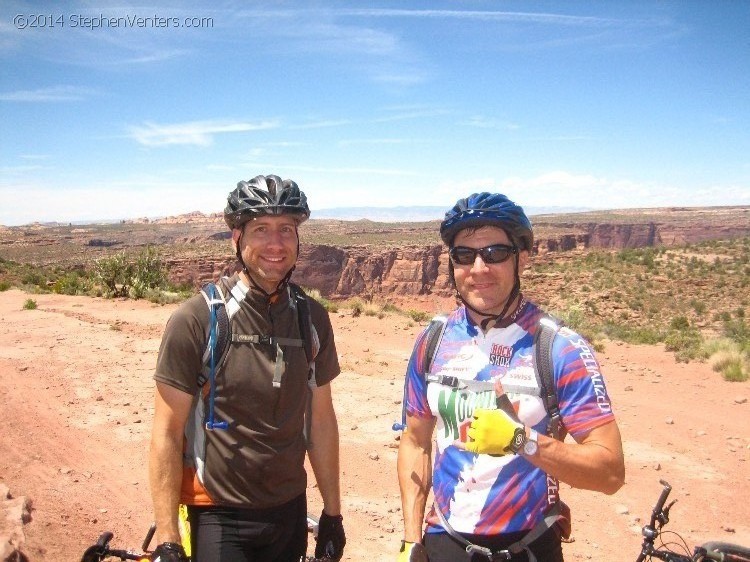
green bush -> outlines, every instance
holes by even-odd
[[[688,329],[690,330],[671,330],[667,335],[664,341],[666,350],[675,352],[675,358],[681,362],[688,362],[694,359],[706,359],[708,356],[703,346],[703,339],[700,333],[696,330]]]
[[[0,292],[6,291],[10,289],[12,285],[9,282],[5,281],[0,281]]]
[[[748,361],[744,360],[742,354],[735,350],[717,354],[713,362],[713,369],[718,372],[721,372],[724,379],[730,382],[746,382],[750,377],[750,373],[748,367]]]
[[[94,279],[103,286],[105,295],[111,297],[132,297],[137,299],[152,295],[154,291],[164,288],[168,285],[166,267],[161,260],[158,253],[154,247],[150,246],[140,252],[133,262],[124,252],[96,260],[94,264]]]
[[[354,317],[358,317],[364,312],[365,306],[361,299],[356,298],[352,299],[348,302],[349,306],[352,310],[352,314]]]
[[[130,283],[131,287],[129,294],[137,299],[144,297],[148,291],[161,288],[167,286],[167,271],[166,267],[161,260],[159,254],[153,246],[149,246],[140,253],[132,267]]]
[[[675,316],[670,322],[670,329],[678,331],[684,331],[690,329],[690,324],[688,319],[684,316]]]
[[[59,294],[72,295],[84,294],[88,289],[88,283],[75,272],[69,272],[58,278],[52,286],[52,291]]]
[[[417,323],[423,323],[427,321],[430,317],[428,313],[411,309],[407,311],[407,315],[414,321]]]
[[[104,286],[106,296],[115,297],[121,297],[128,296],[129,292],[129,286],[132,275],[133,268],[132,264],[128,261],[124,253],[118,253],[112,256],[101,258],[95,261],[94,268],[94,275],[97,281]]]
[[[37,304],[35,300],[31,299],[28,299],[24,302],[23,309],[28,310],[33,310],[37,308]]]
[[[33,270],[35,271],[28,271],[23,275],[21,280],[22,284],[35,286],[46,289],[46,283],[47,281],[46,276],[42,275],[39,271]]]

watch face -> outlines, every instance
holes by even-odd
[[[525,431],[522,426],[515,430],[510,446],[510,449],[515,453],[517,453],[524,448],[527,441],[526,438]]]
[[[523,450],[525,455],[529,455],[530,456],[536,454],[538,449],[538,445],[537,441],[533,440],[527,440],[524,445]]]

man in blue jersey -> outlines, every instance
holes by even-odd
[[[406,425],[400,444],[397,465],[404,521],[404,538],[398,562],[449,562],[495,560],[558,562],[563,560],[561,541],[569,527],[566,509],[558,497],[558,481],[612,495],[624,483],[624,463],[621,439],[600,369],[591,346],[574,331],[560,327],[551,343],[551,371],[563,430],[555,431],[540,387],[544,386],[533,365],[534,337],[545,313],[521,293],[520,279],[533,246],[532,226],[523,209],[501,194],[477,193],[458,201],[446,214],[439,233],[449,249],[451,276],[462,304],[448,316],[438,347],[428,359],[428,330],[418,337],[408,366],[404,400]],[[426,503],[431,490],[435,500],[425,519]],[[568,432],[575,442],[561,441]],[[433,460],[433,433],[436,445]]]

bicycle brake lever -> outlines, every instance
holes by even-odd
[[[659,520],[662,525],[666,525],[669,521],[669,514],[671,507],[677,502],[676,498],[675,500],[671,501],[667,506],[663,508],[661,514],[660,512]]]

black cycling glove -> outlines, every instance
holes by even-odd
[[[323,510],[318,523],[318,531],[317,542],[315,550],[315,558],[321,558],[326,557],[338,562],[342,557],[346,539],[342,522],[344,518],[340,515],[336,516],[329,516]]]
[[[177,543],[166,542],[158,545],[151,555],[151,560],[154,562],[188,562],[189,560],[185,553],[183,546]]]

